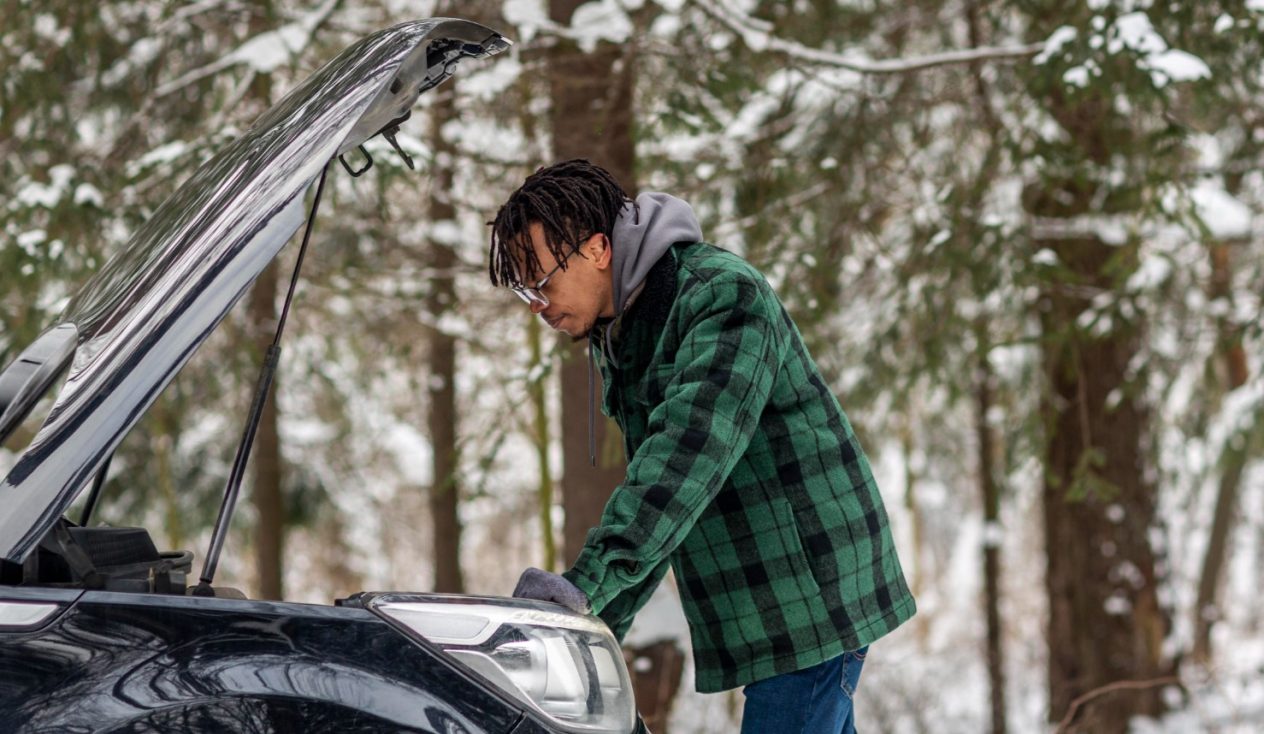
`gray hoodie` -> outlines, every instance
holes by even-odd
[[[697,242],[702,240],[702,233],[694,211],[687,202],[665,193],[649,192],[637,195],[635,208],[632,204],[625,205],[617,218],[612,231],[613,295],[616,319],[623,314],[652,268],[674,243],[681,242]],[[589,369],[589,428],[590,460],[595,467],[595,387],[592,342],[590,338],[588,351]],[[611,358],[608,339],[603,339],[607,358]]]
[[[697,242],[702,240],[702,232],[692,207],[686,202],[668,193],[641,193],[636,199],[636,207],[626,204],[614,224],[612,238],[614,303],[616,317],[624,312],[633,294],[644,281],[650,270],[672,245],[678,242]]]

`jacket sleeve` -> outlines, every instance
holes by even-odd
[[[649,600],[665,576],[671,564],[669,559],[664,559],[640,582],[622,590],[604,606],[599,616],[611,629],[619,642],[623,642],[636,614]]]
[[[771,392],[786,342],[780,306],[765,283],[746,273],[728,273],[690,290],[682,306],[681,323],[686,324],[663,402],[652,409],[648,417],[646,437],[629,463],[624,482],[615,489],[605,507],[600,525],[592,529],[566,578],[587,594],[597,615],[626,591],[640,584],[657,570],[693,528],[695,522],[723,485],[748,446]]]

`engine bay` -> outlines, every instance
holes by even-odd
[[[59,519],[22,564],[0,562],[0,584],[91,589],[128,592],[185,595],[188,589],[188,579],[192,571],[193,553],[187,550],[159,552],[147,530],[138,527],[80,526],[63,517]]]

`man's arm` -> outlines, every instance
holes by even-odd
[[[656,589],[662,581],[671,565],[669,559],[664,559],[638,583],[624,589],[606,604],[599,616],[609,626],[619,642],[622,643],[636,615],[648,602]]]
[[[665,389],[665,400],[649,414],[646,439],[631,459],[624,482],[616,488],[604,509],[600,525],[592,530],[573,567],[562,575],[589,597],[594,612],[599,614],[626,590],[638,585],[656,571],[691,530],[697,518],[716,495],[747,448],[772,388],[786,345],[779,305],[766,285],[747,274],[731,272],[697,287],[683,304],[687,329],[674,362],[676,372]]]

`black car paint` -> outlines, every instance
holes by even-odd
[[[12,588],[0,590],[0,600],[53,601],[65,607],[37,630],[0,632],[0,731],[63,732],[162,731],[382,731],[459,733],[508,732],[524,717],[522,712],[436,652],[405,638],[377,616],[363,609],[289,603],[73,590]]]

